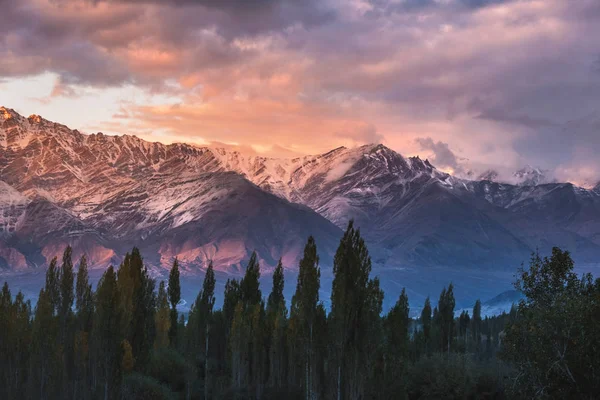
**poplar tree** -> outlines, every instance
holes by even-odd
[[[174,262],[169,275],[168,288],[168,299],[171,305],[171,309],[170,316],[171,320],[169,334],[170,341],[172,346],[176,347],[177,343],[176,343],[178,334],[177,331],[178,315],[176,307],[179,303],[181,299],[181,292],[180,279],[179,264],[177,258],[175,258]]]
[[[305,246],[303,257],[299,263],[299,270],[296,289],[295,293],[292,299],[292,317],[299,322],[298,339],[302,353],[300,357],[301,362],[299,364],[303,365],[303,385],[306,399],[312,399],[314,395],[315,389],[313,384],[315,371],[314,354],[314,327],[319,299],[320,279],[319,257],[318,257],[316,244],[314,238],[310,236]]]
[[[111,265],[105,272],[99,282],[96,297],[96,309],[94,326],[99,327],[94,331],[95,339],[95,359],[98,364],[98,375],[102,396],[105,400],[117,398],[119,391],[121,380],[122,348],[121,346],[123,309],[121,303],[119,288],[117,282],[117,275]]]
[[[170,308],[164,281],[160,281],[157,299],[157,308],[155,316],[156,336],[153,347],[159,349],[168,347],[170,342],[170,336],[172,320],[170,313]]]
[[[272,276],[272,290],[268,298],[267,307],[267,314],[269,342],[269,386],[277,388],[281,388],[284,382],[286,365],[285,364],[285,354],[286,342],[285,331],[287,323],[287,312],[284,295],[284,273],[281,258]]]
[[[363,398],[371,360],[369,352],[373,343],[370,341],[369,334],[376,323],[381,311],[383,296],[378,279],[369,279],[371,268],[371,260],[367,249],[358,229],[354,228],[353,221],[350,221],[334,257],[334,276],[331,297],[331,312],[330,317],[332,328],[332,338],[336,353],[335,361],[336,377],[336,396],[338,400],[345,399],[353,400]]]
[[[430,300],[429,295],[425,301],[424,306],[421,312],[420,321],[422,325],[423,335],[425,343],[425,350],[427,354],[429,350],[429,345],[431,337],[431,330],[432,312]]]
[[[453,336],[455,299],[453,292],[453,285],[451,282],[447,289],[443,287],[438,303],[438,312],[437,321],[440,333],[440,352],[450,352]]]
[[[120,297],[121,310],[123,314],[122,322],[125,333],[125,337],[132,347],[133,355],[139,365],[144,365],[147,361],[153,345],[156,331],[154,315],[156,307],[155,281],[150,278],[138,248],[133,248],[132,252],[126,256],[117,273]]]
[[[387,315],[385,319],[385,323],[387,350],[387,361],[385,366],[386,382],[388,391],[393,392],[397,392],[401,377],[404,369],[407,356],[409,340],[408,332],[409,326],[409,308],[408,297],[404,288],[403,288],[398,300],[394,306]]]
[[[74,300],[74,275],[72,257],[72,250],[71,246],[67,246],[63,253],[62,264],[60,272],[60,303],[59,308],[60,332],[60,343],[62,348],[63,372],[63,377],[62,390],[69,393],[73,392],[69,389],[69,382],[71,382],[75,373],[74,368],[74,333],[72,329],[72,308]]]
[[[481,303],[479,299],[475,302],[472,313],[473,314],[471,322],[472,328],[471,330],[473,338],[473,342],[475,343],[475,349],[478,354],[481,350],[481,329],[482,325],[481,310]]]
[[[91,361],[90,354],[90,344],[94,313],[94,295],[89,280],[86,255],[83,255],[79,262],[75,288],[76,329],[75,335],[74,354],[75,382],[74,395],[75,399],[81,393],[82,398],[85,395],[90,384]]]
[[[212,319],[212,315],[215,301],[214,291],[216,285],[216,281],[212,262],[210,262],[205,274],[202,289],[198,296],[195,307],[195,311],[197,320],[198,332],[200,337],[200,341],[198,351],[202,356],[201,360],[203,361],[205,398],[208,398],[208,394],[210,390],[209,384],[210,374],[210,357],[209,353],[210,345],[210,335]]]

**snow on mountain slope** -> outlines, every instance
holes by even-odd
[[[320,238],[325,250],[331,252],[340,235],[338,228],[308,208],[295,205],[261,190],[230,170],[218,150],[179,144],[150,143],[133,136],[85,135],[37,116],[23,118],[12,110],[2,108],[2,144],[0,155],[0,210],[19,209],[2,217],[10,237],[3,246],[11,246],[22,254],[28,265],[42,265],[69,243],[76,244],[75,254],[85,252],[97,263],[117,262],[118,257],[133,246],[143,247],[154,266],[167,266],[180,254],[184,267],[203,266],[212,258],[218,268],[227,268],[249,258],[253,249],[262,249],[258,257],[273,267],[280,256],[285,258],[288,267],[295,267],[303,243],[311,233]],[[252,225],[243,225],[249,218],[246,201],[264,212],[264,222],[255,217]],[[263,224],[285,226],[286,232],[263,229]],[[251,166],[239,163],[239,171],[252,172]],[[270,220],[270,210],[278,210],[278,221]],[[297,225],[285,225],[284,220],[306,221]],[[185,238],[174,232],[186,232],[191,238]]]
[[[277,255],[297,253],[277,248],[283,243],[270,235],[286,235],[264,228],[275,220],[256,221],[249,217],[246,204],[231,200],[251,195],[257,199],[254,206],[271,216],[265,204],[284,210],[278,218],[314,211],[324,218],[316,216],[310,229],[304,224],[296,232],[321,234],[328,248],[339,230],[353,218],[368,240],[376,266],[393,268],[452,265],[467,267],[511,268],[526,260],[530,251],[555,245],[564,245],[578,251],[586,261],[600,255],[600,192],[575,187],[569,184],[547,183],[542,171],[534,168],[523,169],[516,177],[518,185],[493,182],[498,175],[492,171],[477,181],[461,179],[439,171],[426,160],[404,157],[379,143],[353,148],[338,148],[323,154],[284,159],[245,154],[222,147],[201,147],[184,144],[151,143],[133,136],[86,135],[35,115],[25,119],[10,109],[0,108],[0,180],[11,188],[10,196],[19,198],[20,206],[3,220],[5,225],[40,238],[40,248],[26,254],[37,254],[30,263],[38,265],[51,241],[43,232],[21,228],[18,221],[24,207],[34,202],[49,215],[58,215],[56,230],[80,239],[89,248],[95,240],[101,248],[98,259],[111,259],[131,245],[143,243],[154,263],[163,264],[178,254],[192,266],[218,256],[222,265],[237,265],[254,248],[261,248],[271,264]],[[227,242],[225,231],[209,224],[221,224],[234,237],[240,229],[244,234]],[[267,232],[257,243],[254,229]],[[254,222],[246,227],[233,225],[250,219]],[[304,241],[289,225],[290,236]],[[288,201],[309,207],[299,209]],[[3,209],[14,207],[3,201]],[[200,232],[208,238],[197,239]]]

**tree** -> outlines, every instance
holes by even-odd
[[[87,264],[87,259],[84,254],[80,259],[76,281],[75,305],[76,313],[78,320],[79,329],[85,332],[90,332],[91,330],[92,319],[94,310],[94,303],[92,286],[89,282],[89,278]]]
[[[60,342],[62,349],[63,364],[64,368],[63,386],[62,390],[71,392],[68,388],[68,384],[72,379],[75,373],[74,366],[74,332],[72,328],[72,308],[74,300],[74,277],[71,246],[67,246],[63,254],[62,264],[60,274],[60,298],[59,313],[60,327]]]
[[[256,252],[253,252],[247,266],[244,278],[240,281],[241,300],[245,306],[249,306],[259,304],[262,298],[259,281],[260,275],[260,268]]]
[[[264,319],[264,305],[261,292],[259,287],[260,269],[256,253],[253,252],[247,266],[245,274],[240,283],[240,299],[237,304],[235,310],[230,343],[232,355],[232,373],[236,384],[243,382],[257,391],[257,397],[260,397],[266,374],[266,341],[263,327]]]
[[[282,261],[280,259],[272,277],[272,290],[268,298],[267,307],[267,313],[269,344],[269,386],[277,388],[282,388],[285,377],[285,348],[286,342],[285,331],[287,323],[287,312],[284,295],[284,275]]]
[[[59,310],[61,302],[60,298],[61,294],[60,281],[60,271],[57,265],[57,259],[55,256],[51,261],[46,272],[46,278],[44,290],[45,294],[48,296],[48,300],[52,309],[52,315],[58,315]]]
[[[156,338],[153,346],[157,349],[168,347],[170,342],[170,336],[172,320],[170,313],[170,308],[164,281],[160,281],[157,299],[157,309],[155,315]],[[131,348],[130,343],[126,344]]]
[[[60,300],[61,298],[59,313],[61,320],[62,337],[63,343],[66,339],[66,332],[68,320],[71,314],[74,300],[74,278],[72,256],[72,248],[68,245],[63,254],[63,261],[60,276]]]
[[[314,238],[310,236],[305,246],[303,257],[300,261],[296,291],[292,299],[291,317],[299,321],[298,339],[303,352],[301,356],[304,372],[304,382],[305,398],[308,400],[313,398],[315,390],[313,382],[315,373],[314,356],[314,326],[317,313],[317,308],[319,301],[320,277],[319,259],[316,244]]]
[[[471,322],[472,326],[472,330],[473,340],[475,344],[475,349],[478,354],[481,350],[481,329],[482,325],[481,310],[481,303],[479,299],[475,303],[473,309],[473,316]]]
[[[453,338],[454,318],[455,301],[453,291],[453,285],[451,282],[447,289],[443,287],[438,303],[438,308],[437,323],[439,327],[440,337],[441,342],[440,347],[441,352],[447,351],[449,355]]]
[[[62,380],[62,366],[59,348],[57,347],[59,336],[59,322],[54,314],[54,299],[55,293],[49,292],[45,288],[40,291],[35,311],[32,331],[32,365],[34,369],[31,374],[30,397],[35,398],[58,398],[60,391],[60,383]],[[55,275],[55,270],[47,269],[47,287],[54,288],[52,284],[53,280],[52,276],[49,277],[48,274]],[[55,269],[56,263],[53,264]]]
[[[196,310],[197,314],[198,312],[199,332],[201,335],[201,353],[203,354],[204,364],[204,378],[205,398],[208,398],[209,388],[209,379],[210,375],[209,360],[210,335],[212,315],[215,301],[214,293],[216,282],[213,265],[212,262],[210,262],[205,275],[202,289],[199,295],[199,301]]]
[[[283,291],[284,289],[284,274],[283,269],[282,260],[280,259],[276,268],[274,271],[272,279],[272,290],[268,298],[267,304],[267,308],[268,312],[272,313],[276,313],[282,310],[285,306],[285,300]]]
[[[119,288],[117,282],[117,275],[111,265],[105,272],[99,282],[96,297],[97,303],[94,326],[99,327],[95,332],[95,358],[100,367],[98,373],[102,389],[102,396],[106,400],[118,397],[118,392],[121,380],[122,349],[121,345],[122,339],[122,324],[121,320],[123,310],[121,306]]]
[[[156,331],[154,314],[156,309],[156,295],[154,291],[155,283],[150,277],[144,263],[138,248],[133,248],[132,252],[126,255],[117,273],[118,277],[117,282],[119,286],[123,328],[125,336],[132,348],[134,357],[138,365],[145,365],[153,345]]]
[[[370,280],[371,262],[368,251],[359,231],[353,227],[353,221],[350,221],[334,257],[334,276],[331,297],[331,312],[330,316],[333,340],[336,351],[335,364],[337,372],[337,385],[336,392],[338,400],[343,399],[358,399],[364,396],[367,374],[371,367],[369,330],[375,326],[381,312],[383,296],[377,279]]]
[[[171,305],[171,319],[169,335],[171,345],[176,346],[177,335],[177,328],[178,316],[176,307],[179,303],[181,299],[180,274],[179,269],[179,265],[176,257],[169,275],[168,292],[168,299]]]
[[[396,303],[386,316],[384,321],[386,346],[385,351],[386,355],[384,369],[386,392],[391,393],[400,393],[401,378],[405,370],[405,364],[408,352],[409,338],[409,312],[410,310],[406,291],[404,287]]]
[[[83,255],[80,260],[76,279],[75,292],[76,328],[74,343],[74,365],[75,379],[74,398],[84,395],[90,385],[90,341],[93,323],[94,313],[94,302],[92,286],[89,284],[89,280],[86,257]]]
[[[426,353],[428,353],[430,339],[431,337],[431,330],[432,312],[429,295],[425,301],[425,303],[421,313],[420,321],[422,325],[423,332],[423,336],[425,341]]]
[[[514,287],[526,296],[519,304],[516,318],[508,325],[503,346],[503,358],[513,363],[518,371],[514,384],[521,396],[531,398],[596,398],[600,392],[600,338],[597,327],[597,319],[600,314],[600,280],[593,281],[589,273],[580,278],[573,272],[574,264],[569,252],[554,247],[550,257],[541,258],[537,253],[532,256],[528,270],[521,269]]]

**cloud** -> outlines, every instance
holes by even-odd
[[[355,123],[351,124],[347,124],[334,134],[336,136],[348,140],[351,145],[356,145],[381,143],[385,137],[379,133],[378,133],[376,128],[373,124],[363,123]]]
[[[118,92],[120,96],[97,106],[124,110],[109,113],[128,118],[90,121],[89,125],[139,132],[165,140],[220,141],[257,146],[264,149],[274,144],[300,152],[315,152],[331,146],[382,141],[403,153],[429,151],[450,169],[461,165],[447,154],[457,150],[476,165],[509,163],[516,168],[526,163],[571,173],[596,168],[592,153],[600,151],[593,125],[576,129],[568,123],[600,114],[600,80],[597,39],[600,34],[600,4],[594,0],[567,2],[560,0],[388,0],[355,1],[317,0],[164,0],[3,0],[0,16],[0,76],[6,81],[48,74],[57,77],[52,99],[78,106],[74,97],[93,89]],[[132,86],[146,94],[131,100],[127,92]],[[69,123],[70,107],[63,114],[49,117]]]
[[[439,168],[446,170],[449,169],[456,173],[460,174],[464,172],[464,167],[460,164],[458,159],[452,150],[451,151],[448,144],[440,141],[434,141],[430,136],[425,138],[417,138],[416,141],[422,149],[432,152],[433,156],[431,160],[432,164]]]

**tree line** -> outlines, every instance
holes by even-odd
[[[6,282],[0,294],[0,399],[332,399],[466,399],[597,398],[600,394],[600,281],[588,274],[577,278],[569,253],[555,248],[549,258],[533,254],[528,270],[521,269],[515,285],[526,297],[508,313],[483,318],[480,300],[471,309],[456,315],[453,284],[443,289],[434,307],[428,297],[418,318],[411,318],[408,296],[404,289],[388,314],[381,313],[384,295],[377,277],[371,277],[371,259],[359,230],[350,222],[334,255],[330,310],[326,309],[319,297],[320,281],[319,257],[315,240],[309,236],[299,263],[296,289],[288,309],[284,296],[284,268],[280,261],[273,274],[271,293],[264,297],[259,286],[260,268],[256,253],[251,256],[243,278],[226,280],[222,309],[215,309],[215,276],[212,264],[207,267],[203,285],[186,319],[176,308],[181,299],[179,264],[175,259],[167,283],[152,280],[137,248],[132,249],[117,269],[108,267],[94,291],[89,281],[86,257],[81,258],[75,272],[70,246],[65,250],[60,265],[57,257],[51,261],[35,309],[20,291],[14,299]]]

